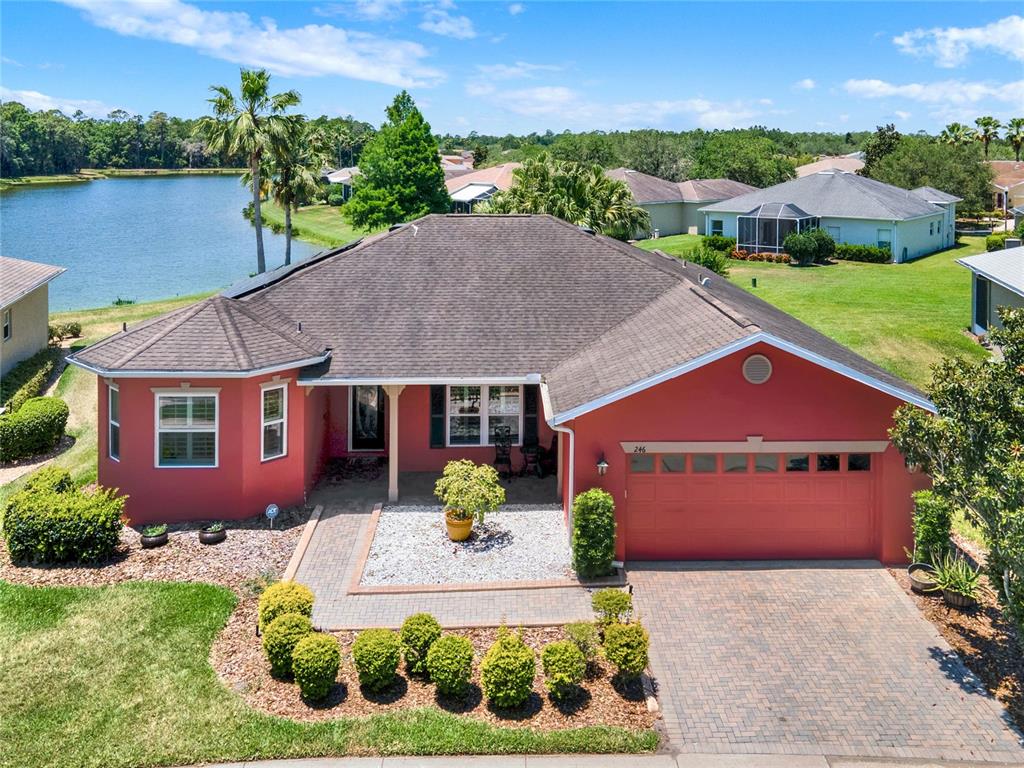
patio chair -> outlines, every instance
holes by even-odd
[[[507,479],[511,479],[513,474],[511,450],[512,446],[511,433],[511,427],[502,425],[494,428],[494,442],[496,455],[493,465],[500,475]]]

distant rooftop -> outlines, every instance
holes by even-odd
[[[65,268],[26,260],[0,256],[0,308],[6,308],[24,296],[65,272]]]

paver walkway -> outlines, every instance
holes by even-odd
[[[1003,708],[993,700],[883,567],[871,562],[835,563],[634,563],[628,569],[637,608],[652,634],[651,662],[673,752],[811,754],[997,761],[1024,764],[1024,749]]]
[[[511,626],[555,624],[592,619],[589,591],[581,587],[390,594],[348,594],[373,506],[386,497],[386,486],[379,482],[367,481],[353,484],[341,490],[322,489],[313,500],[324,505],[324,510],[297,572],[296,580],[312,588],[316,597],[313,620],[318,627],[330,629],[359,629],[369,627],[397,627],[411,614],[422,611],[432,613],[444,627],[495,626],[504,622]]]

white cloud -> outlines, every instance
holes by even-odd
[[[543,72],[554,72],[561,71],[561,67],[556,65],[536,64],[520,61],[510,64],[477,65],[477,70],[485,77],[496,80],[508,80],[534,77]]]
[[[15,101],[32,110],[40,110],[47,111],[56,109],[68,115],[72,115],[79,110],[88,116],[100,118],[105,117],[117,108],[97,100],[54,97],[32,90],[13,90],[0,85],[0,98],[4,101]]]
[[[329,17],[342,15],[369,21],[378,21],[399,18],[404,13],[403,0],[356,0],[353,2],[331,3],[313,8],[313,13],[319,16]]]
[[[317,76],[334,75],[404,87],[432,85],[443,79],[441,72],[422,63],[428,54],[425,47],[415,42],[389,39],[366,33],[346,30],[328,23],[281,29],[272,18],[263,17],[256,21],[243,11],[210,11],[179,0],[160,0],[154,3],[143,0],[62,0],[65,4],[80,8],[93,24],[125,36],[163,41],[195,49],[205,55],[250,67],[260,67],[283,76]]]
[[[513,3],[508,6],[508,13],[513,16],[518,15],[524,12],[526,7],[521,3]]]
[[[981,112],[1001,118],[1008,118],[1024,101],[1024,80],[1006,83],[980,82],[950,80],[928,83],[895,84],[875,79],[847,80],[843,87],[850,95],[872,99],[886,99],[891,98],[928,104],[930,117],[943,122],[957,121],[970,122]]]
[[[962,28],[956,27],[923,29],[919,28],[904,33],[893,38],[893,43],[905,53],[933,59],[937,67],[952,68],[964,63],[968,58],[972,50],[990,50],[1017,61],[1024,61],[1024,16],[1012,15],[983,26]]]
[[[905,121],[909,119],[912,115],[911,113],[906,111],[900,110],[896,110],[893,114],[901,120]]]
[[[25,65],[13,59],[6,56],[0,56],[0,62],[7,65],[19,68],[23,68]]]
[[[798,81],[793,85],[794,89],[799,90],[811,90],[815,89],[817,84],[813,79],[809,78],[805,78]]]
[[[436,34],[457,39],[470,39],[476,37],[476,31],[472,22],[468,17],[449,13],[450,9],[455,7],[450,3],[443,3],[438,7],[428,8],[420,25],[420,29]]]

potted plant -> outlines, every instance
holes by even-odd
[[[168,529],[166,524],[156,524],[143,527],[140,540],[142,548],[148,549],[163,546],[168,542]]]
[[[490,465],[477,465],[469,460],[449,461],[435,487],[435,494],[443,503],[448,536],[453,541],[464,541],[470,536],[474,519],[482,523],[486,514],[495,511],[505,500],[505,492],[499,481],[497,471]]]
[[[225,540],[227,533],[223,522],[215,521],[201,528],[199,532],[199,539],[200,543],[210,545],[219,543]]]
[[[935,591],[937,587],[935,580],[934,567],[930,562],[926,562],[919,554],[916,545],[914,551],[904,548],[905,553],[910,563],[907,567],[907,573],[913,592],[924,593]]]
[[[934,570],[936,586],[935,591],[941,591],[945,603],[950,606],[963,609],[974,607],[977,603],[977,594],[980,578],[979,571],[973,568],[962,555],[947,552],[935,565]]]

